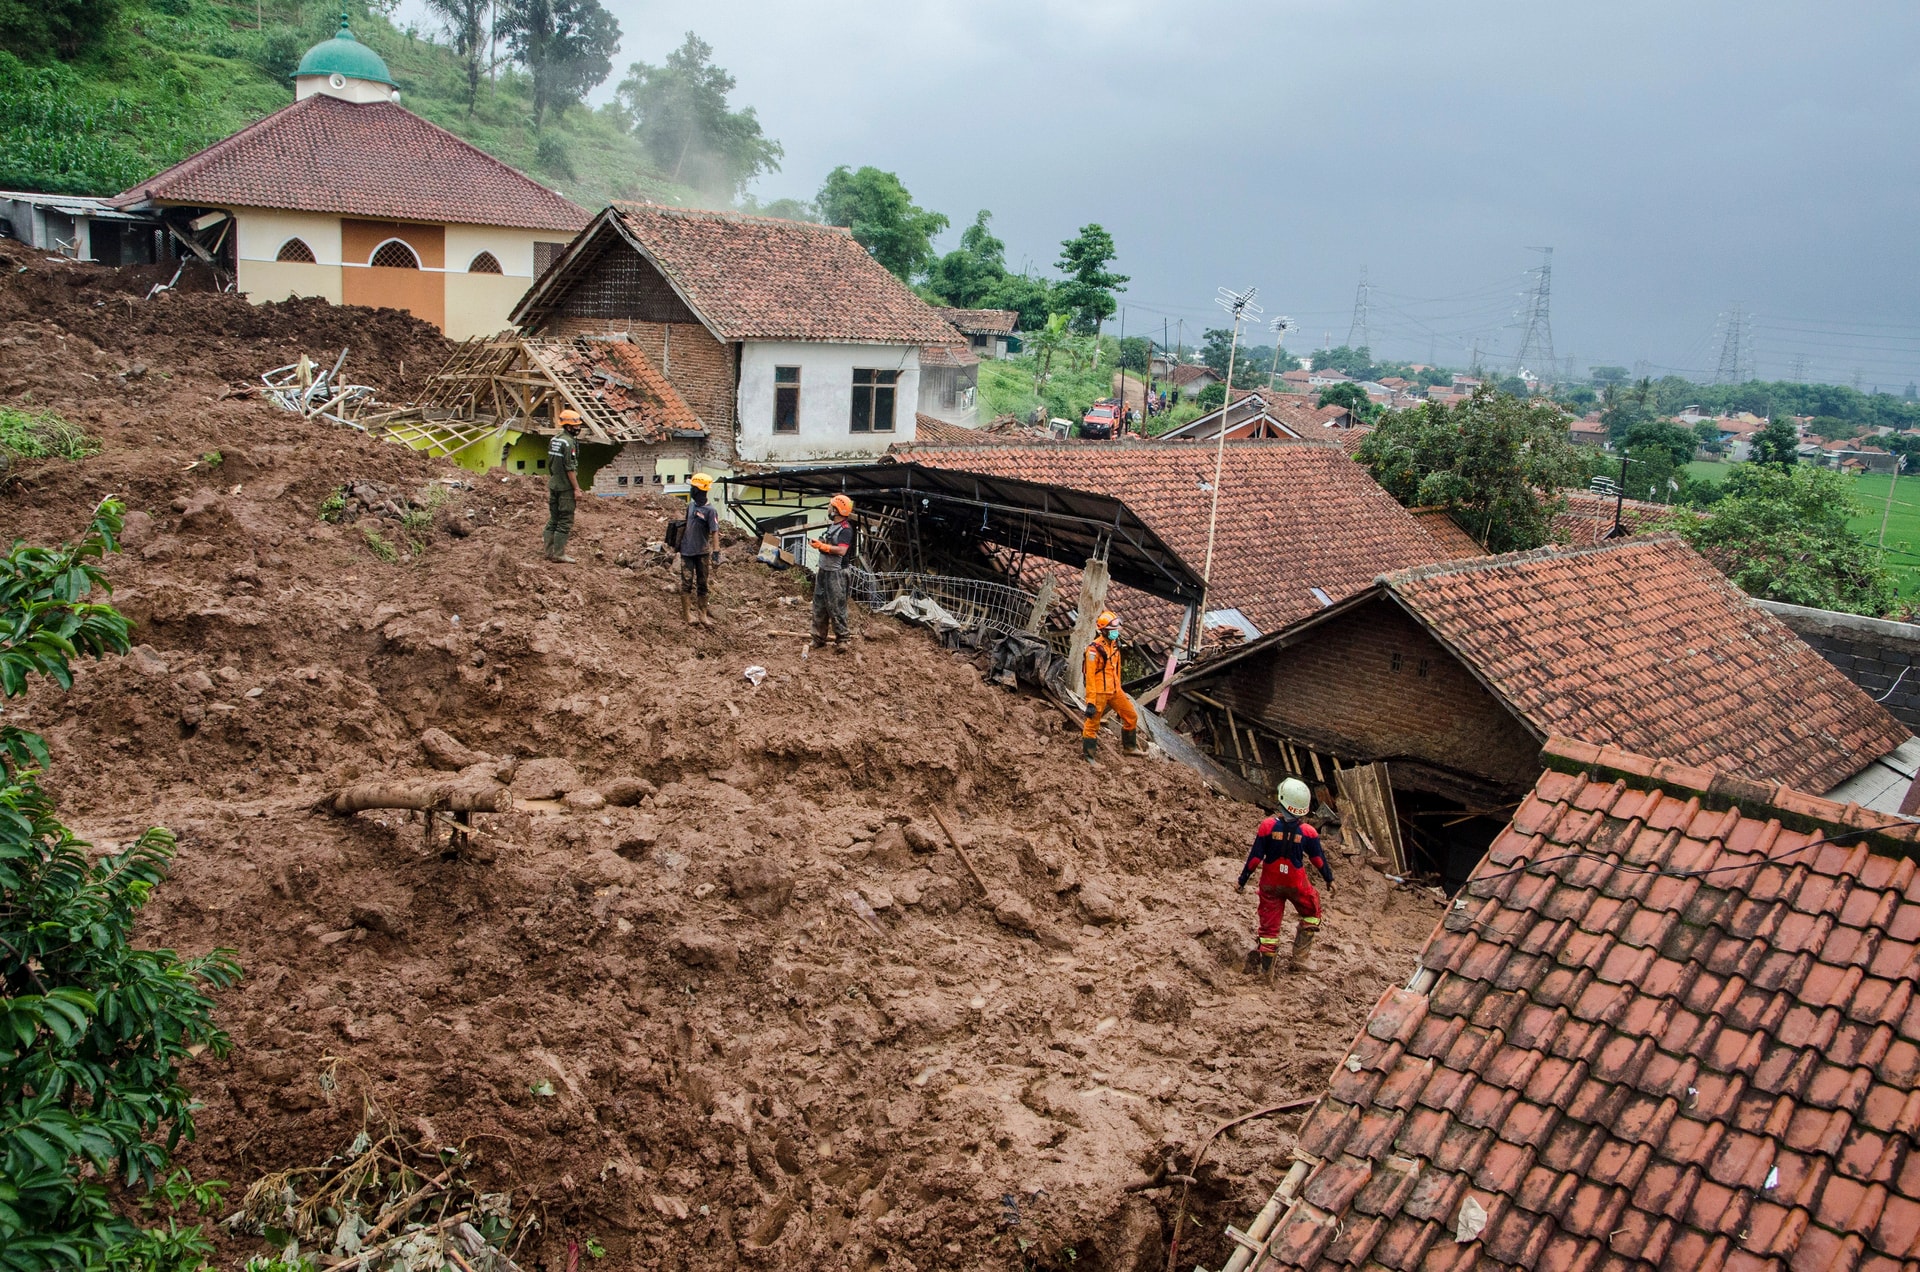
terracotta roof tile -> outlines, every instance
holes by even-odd
[[[1223,378],[1206,365],[1180,363],[1170,368],[1166,377],[1175,387],[1182,387],[1203,378],[1210,378],[1217,381]]]
[[[1355,1042],[1399,1049],[1389,1077],[1361,1105],[1323,1098],[1309,1116],[1300,1147],[1318,1158],[1275,1230],[1314,1238],[1276,1243],[1268,1267],[1406,1270],[1445,1266],[1591,1268],[1899,1267],[1920,1248],[1920,1156],[1898,1139],[1920,1127],[1920,1048],[1880,1022],[1841,1021],[1859,977],[1862,928],[1837,926],[1836,915],[1896,913],[1914,886],[1912,869],[1887,869],[1920,842],[1920,825],[1710,770],[1555,737],[1546,772],[1466,885],[1419,960],[1439,974],[1428,992],[1389,991]],[[1654,947],[1626,940],[1627,927],[1652,911],[1675,933],[1684,914],[1733,916],[1766,857],[1785,863],[1793,878],[1768,909],[1773,928],[1710,926],[1681,953],[1673,940],[1651,968],[1608,985],[1597,969],[1632,974]],[[1493,994],[1490,976],[1527,966],[1507,1030],[1474,1022]],[[1762,967],[1780,937],[1806,949],[1791,974],[1763,985],[1736,969]],[[1667,852],[1645,867],[1630,862],[1634,821],[1666,823]],[[1571,931],[1585,937],[1580,966],[1519,955],[1522,945],[1550,946]],[[1468,1195],[1489,1215],[1477,1242],[1456,1243],[1453,1230]],[[1538,908],[1542,901],[1586,906],[1571,924]],[[1410,1187],[1386,1176],[1407,1158],[1420,1164]],[[1385,1119],[1400,1126],[1392,1143],[1363,1130]],[[1861,841],[1831,854],[1820,840],[1839,833]],[[1613,1019],[1613,1024],[1582,1023],[1565,1004]],[[1684,860],[1687,878],[1643,873]],[[1601,886],[1567,888],[1570,874]]]
[[[1319,587],[1334,601],[1358,591],[1383,572],[1440,559],[1431,536],[1362,469],[1334,447],[1302,440],[1231,441],[1225,448],[1211,608],[1237,607],[1264,631],[1272,631],[1323,608],[1310,589]],[[1211,499],[1201,488],[1213,475],[1214,445],[1188,442],[1073,442],[996,448],[901,448],[901,458],[929,465],[1024,478],[1119,497],[1197,570],[1205,560]],[[1171,630],[1180,617],[1169,610],[1157,622]],[[1129,596],[1127,606],[1146,608],[1146,598]]]
[[[1394,595],[1507,702],[1542,733],[1558,733],[1821,791],[1829,790],[1908,739],[1908,731],[1776,619],[1757,608],[1705,559],[1672,537],[1659,536],[1570,550],[1547,549],[1416,568],[1384,579]],[[1656,842],[1685,807],[1674,800],[1647,822]],[[1679,853],[1698,857],[1707,847],[1682,839]],[[1683,881],[1664,878],[1654,885],[1670,892]],[[1819,876],[1804,885],[1825,891]]]
[[[1488,551],[1456,524],[1443,507],[1409,509],[1411,513],[1434,539],[1442,554],[1441,559],[1462,559],[1486,556]]]
[[[932,344],[922,346],[920,352],[920,367],[925,368],[960,368],[979,365],[980,358],[966,344]]]
[[[1550,535],[1556,541],[1581,546],[1603,542],[1615,524],[1616,502],[1619,506],[1619,522],[1629,534],[1637,532],[1646,526],[1671,514],[1676,510],[1666,505],[1631,499],[1618,500],[1614,497],[1583,491],[1568,491],[1563,493],[1567,504],[1550,522]]]
[[[119,207],[150,200],[204,206],[285,209],[404,220],[553,230],[572,234],[587,224],[590,215],[580,207],[450,133],[391,102],[354,103],[318,93],[282,109],[127,190],[110,202]]]
[[[938,306],[936,311],[957,329],[968,334],[1012,334],[1017,328],[1019,316],[1018,311],[999,309],[969,309]]]
[[[779,340],[950,345],[958,336],[953,326],[856,243],[846,229],[735,213],[668,208],[646,203],[617,203],[608,210],[631,240],[640,246],[721,341]]]

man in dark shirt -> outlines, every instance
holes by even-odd
[[[1277,792],[1283,813],[1263,819],[1237,885],[1240,891],[1258,871],[1258,942],[1247,958],[1248,971],[1272,972],[1287,903],[1291,901],[1299,918],[1289,970],[1303,970],[1320,924],[1322,911],[1320,897],[1306,871],[1309,860],[1323,877],[1330,895],[1333,881],[1316,829],[1301,820],[1310,809],[1312,795],[1303,781],[1290,777],[1281,783]]]
[[[830,501],[831,524],[809,542],[820,554],[815,576],[812,604],[812,648],[825,647],[829,624],[834,629],[836,653],[844,653],[850,634],[847,613],[847,567],[854,536],[851,520],[854,505],[846,494],[837,494]]]
[[[713,478],[705,473],[695,473],[689,479],[691,499],[679,545],[683,617],[690,625],[711,627],[712,623],[708,608],[709,574],[712,563],[717,561],[719,542],[719,521],[717,511],[708,501]]]
[[[577,439],[582,427],[578,413],[568,409],[561,412],[559,418],[561,429],[549,443],[547,462],[550,518],[545,533],[546,559],[558,563],[577,563],[565,551],[573,527],[577,500],[580,494],[577,478],[578,454]]]

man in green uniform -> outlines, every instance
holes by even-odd
[[[559,563],[577,563],[565,551],[573,527],[576,504],[580,491],[577,480],[578,450],[577,438],[582,426],[578,414],[569,409],[560,413],[561,430],[550,442],[547,461],[550,518],[545,531],[546,559]]]

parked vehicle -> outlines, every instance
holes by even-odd
[[[1111,440],[1121,431],[1125,407],[1113,399],[1100,399],[1084,414],[1080,428],[1080,435],[1083,439],[1098,440]]]

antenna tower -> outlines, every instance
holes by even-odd
[[[1746,318],[1741,306],[1736,304],[1723,317],[1722,335],[1719,359],[1712,382],[1717,385],[1743,383],[1747,377],[1747,360],[1751,354],[1751,340],[1746,338]]]
[[[1534,366],[1543,377],[1549,377],[1555,372],[1555,360],[1550,323],[1551,266],[1552,247],[1527,249],[1542,253],[1542,263],[1527,272],[1534,279],[1524,316],[1524,332],[1512,368],[1515,374],[1525,367]]]
[[[1805,354],[1797,354],[1792,363],[1790,374],[1790,379],[1797,383],[1806,383],[1808,370],[1808,360]]]
[[[1360,272],[1349,333],[1346,343],[1349,348],[1370,348],[1369,315],[1368,311],[1370,290],[1367,275],[1367,267],[1363,265]]]

